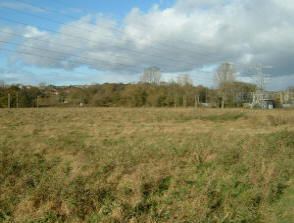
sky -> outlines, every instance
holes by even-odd
[[[81,1],[63,0],[0,0],[0,79],[9,84],[18,83],[24,84],[37,85],[42,82],[55,85],[86,84],[112,82],[137,82],[144,69],[153,66],[160,67],[165,81],[175,80],[178,74],[190,74],[194,83],[209,86],[214,86],[214,73],[219,64],[223,62],[235,63],[238,71],[238,80],[255,83],[256,65],[263,65],[266,76],[266,89],[271,90],[280,90],[294,85],[294,0],[288,0],[131,0],[85,0]]]

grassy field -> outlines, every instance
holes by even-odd
[[[203,222],[238,222],[242,223],[271,222],[290,223],[294,221],[294,110],[276,110],[272,111],[229,109],[222,110],[214,109],[113,108],[49,108],[47,109],[24,109],[0,110],[0,222],[127,222],[131,223],[140,222],[152,223],[157,222],[194,223]]]

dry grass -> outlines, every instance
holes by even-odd
[[[294,183],[293,179],[294,169],[293,159],[294,151],[294,110],[281,110],[269,111],[232,109],[222,110],[212,109],[110,108],[59,108],[41,109],[0,110],[0,222],[171,222],[251,222],[294,222]]]

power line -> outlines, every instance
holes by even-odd
[[[54,61],[59,61],[61,60],[54,57],[46,56],[45,56],[41,54],[38,54],[25,51],[13,50],[5,49],[1,49],[3,50],[11,52],[15,52],[23,54],[36,56],[50,59]],[[209,79],[206,79],[202,77],[197,77],[197,80],[210,81]],[[141,73],[138,70],[134,69],[129,69],[126,71],[133,71],[131,72]],[[84,62],[78,62],[83,65],[88,65],[93,66],[93,64]],[[40,48],[34,47],[25,47],[27,48],[31,48],[41,50],[45,50]],[[73,61],[68,61],[66,62],[75,63],[74,61]],[[8,43],[9,42],[1,41],[0,42]],[[123,64],[118,64],[121,65],[126,66]],[[60,53],[59,51],[58,53]]]
[[[65,23],[47,18],[29,13],[7,7],[3,7],[3,8],[25,14],[27,15],[37,17],[46,20],[56,23],[80,29],[82,27],[79,27],[75,25]],[[14,0],[16,1],[30,5],[30,6],[44,10],[52,11],[59,14],[61,13],[57,11],[57,10],[45,8],[38,6],[34,5],[30,3],[18,0]],[[179,47],[178,47],[175,45],[171,46],[167,44],[163,43],[161,43],[159,44],[169,48],[171,47],[180,49]],[[113,27],[111,29],[116,31],[124,35],[125,33],[119,29]],[[63,16],[72,18],[77,19],[79,20],[80,18],[72,16],[67,15],[63,15]],[[206,56],[210,56],[211,58],[211,55],[209,54],[200,53],[198,52],[199,55]],[[182,50],[190,51],[190,52],[195,53],[195,51],[191,51],[191,49],[190,48],[188,49],[181,49]],[[161,49],[151,46],[150,48],[161,51]],[[88,29],[87,28],[88,32],[94,33],[98,33],[92,31],[94,30]],[[190,43],[190,46],[194,44]],[[83,29],[87,30],[84,28],[83,28]],[[182,40],[181,42],[183,42]],[[216,58],[218,58],[217,56]]]
[[[20,43],[14,43],[6,41],[0,41],[0,42],[12,45],[19,46],[23,46],[27,48],[41,50],[39,51],[51,52],[64,55],[65,56],[73,57],[76,58],[80,58],[84,60],[85,61],[81,64],[85,65],[96,66],[94,65],[93,65],[94,59],[89,58],[85,57],[62,52],[54,50],[41,48],[33,46],[29,46],[23,45]],[[115,62],[117,63],[112,63],[110,64],[117,65],[126,66],[130,66],[132,65],[121,64],[123,63],[119,63]],[[134,72],[138,72],[137,70],[133,69],[129,69],[129,70]],[[22,36],[22,35],[12,34],[14,35],[23,37]],[[55,59],[57,59],[53,57],[51,57],[49,58]],[[93,62],[89,62],[90,59]],[[82,62],[78,61],[76,61],[80,63]],[[43,42],[48,42],[46,41],[42,41]],[[9,32],[5,32],[3,33],[7,33]],[[40,41],[42,40],[38,40],[38,41],[42,42]],[[1,30],[0,32],[2,32]],[[64,58],[65,60],[65,57]]]
[[[20,51],[16,51],[16,52],[24,54],[32,55],[45,58],[49,58],[49,59],[58,61],[60,60],[54,57],[46,56],[45,56],[41,54],[36,54]],[[213,80],[209,78],[200,77],[196,77],[190,76],[190,78],[194,81],[200,81],[213,82]],[[26,48],[30,48],[39,50],[44,51],[50,51],[52,50],[43,49],[36,47],[29,47],[25,46]],[[92,66],[94,65],[89,62],[82,62],[84,63],[78,62],[83,65],[88,65]],[[129,71],[135,72],[139,73],[140,72],[135,69],[129,69]],[[11,44],[11,43],[4,41],[0,41],[1,42],[7,43]],[[75,63],[74,61],[66,61],[68,62]],[[52,52],[60,53],[62,52],[53,51]],[[13,50],[9,50],[9,52],[14,52]],[[119,65],[123,65],[124,67],[124,64],[117,64]]]
[[[95,44],[97,44],[97,42],[95,42],[89,39],[81,37],[82,36],[68,35],[64,34],[54,30],[46,28],[41,27],[43,26],[37,26],[40,28],[46,30],[50,32],[58,33],[60,34],[71,38],[94,43]],[[67,26],[76,27],[65,23],[60,22],[50,19],[39,16],[25,12],[19,10],[13,9],[7,7],[3,7],[1,8],[5,8],[9,10],[16,11],[20,13],[28,15],[34,17],[41,18],[41,19],[50,21],[56,23],[64,25],[69,25]],[[30,24],[25,23],[21,22],[17,22],[17,21],[1,17],[1,19],[9,21],[15,23],[19,23],[25,25],[29,25],[30,27]],[[127,49],[127,50],[136,54],[138,54],[138,52],[134,50],[130,49]],[[178,61],[174,59],[169,57],[166,57],[166,59],[176,62]],[[150,54],[146,54],[144,55],[155,56],[156,58],[156,55]],[[126,50],[122,47],[117,47],[118,48]],[[150,48],[157,49],[153,47],[152,47]],[[192,65],[196,65],[191,63],[190,63]]]
[[[56,32],[56,31],[51,30],[47,29],[48,30],[52,32]],[[28,25],[30,24],[21,23],[21,24]],[[60,52],[54,51],[57,53],[62,53]],[[82,58],[80,56],[76,56],[74,57],[79,57]],[[175,61],[179,62],[181,61],[177,60]],[[17,21],[9,20],[15,22]],[[63,34],[61,33],[61,35],[65,35]],[[6,17],[5,19],[7,20]],[[85,38],[80,38],[83,39]],[[41,49],[44,50],[46,49]],[[18,23],[20,23],[19,21]],[[87,59],[86,57],[85,59]],[[121,65],[123,65],[122,63]],[[193,65],[195,65],[194,63]],[[33,15],[32,14],[32,16],[33,16]],[[55,20],[55,22],[56,22],[56,21]],[[59,32],[57,32],[57,33],[58,33]],[[39,47],[39,49],[40,49],[40,48]],[[50,50],[49,49],[49,51],[50,51]],[[134,52],[134,51],[133,50],[133,52]]]
[[[30,46],[25,46],[25,45],[23,46],[27,48],[36,49],[42,51],[49,51],[60,54],[71,56],[71,54],[69,54],[61,52],[48,49],[44,49],[36,47]],[[85,60],[88,60],[88,58],[80,56],[76,56],[72,55],[72,56],[84,59],[86,62],[81,63],[79,60],[79,63],[83,65],[88,65],[93,66],[93,64],[91,64],[91,62]],[[202,77],[190,77],[194,80],[192,81],[200,81],[198,80],[213,82],[211,81],[213,80]],[[42,57],[49,58],[53,60],[58,60],[58,61],[60,60],[54,57],[51,57],[45,56],[38,54],[30,54],[33,55],[40,56]],[[12,45],[22,45],[18,43],[13,43],[5,41],[0,41],[1,42],[6,43]],[[115,65],[119,65],[126,66],[125,64],[117,63],[115,63]],[[137,70],[133,69],[128,69],[135,72],[139,72]],[[207,72],[205,73],[209,73],[211,72]],[[73,61],[70,62],[74,63]],[[27,54],[29,53],[24,53]],[[13,52],[12,50],[11,52]]]
[[[13,0],[19,2],[20,2],[24,4],[26,4],[35,8],[37,8],[41,9],[45,11],[50,11],[55,13],[60,14],[65,17],[67,17],[73,19],[77,19],[79,20],[80,18],[66,14],[59,13],[61,12],[52,8],[46,8],[38,5],[38,6],[33,4],[26,1],[18,0]],[[55,3],[56,3],[56,1],[52,1]]]
[[[59,54],[62,54],[66,56],[72,56],[72,57],[84,59],[86,62],[82,63],[85,65],[95,66],[93,65],[95,64],[90,64],[92,63],[86,60],[88,60],[90,59],[82,56],[74,55],[70,54],[57,51],[53,50],[40,48],[39,47],[29,46],[25,46],[24,44],[24,47],[32,49],[36,49],[42,51],[49,52],[47,51]],[[9,45],[14,45],[18,46],[22,44],[17,43],[13,43],[5,41],[0,41],[2,43],[11,44]],[[131,65],[128,65],[120,63],[115,63],[115,65],[129,66]],[[134,71],[135,73],[135,70],[131,70]],[[52,56],[51,58],[53,58]],[[65,57],[64,58],[65,60]]]
[[[182,40],[181,39],[181,43],[185,43],[187,44],[189,48],[185,49],[184,50],[189,51],[195,53],[195,51],[191,50],[191,44],[193,47],[194,43]],[[170,48],[170,47],[177,48],[182,50],[184,49],[179,48],[177,45],[178,43],[171,45],[169,45],[165,43],[160,43],[160,45],[166,46]],[[57,4],[68,7],[66,6],[68,5],[62,2],[63,1],[58,1],[58,3],[55,1],[53,2],[57,5],[59,5]],[[63,15],[63,16],[79,20],[80,18],[75,16],[67,15]],[[124,34],[121,30],[116,28],[111,28],[114,29],[118,32]],[[86,14],[91,14],[91,13],[84,10],[81,10]],[[56,13],[60,13],[58,11],[53,9],[48,9],[51,11],[56,11]],[[203,54],[202,52],[202,55],[211,56],[210,54]],[[146,27],[146,23],[144,23],[143,26]],[[214,51],[214,53],[217,53],[217,51]],[[21,1],[19,0],[14,0],[17,1]],[[37,7],[39,6],[34,6]]]
[[[69,45],[62,43],[64,44],[60,44],[58,41],[57,45],[58,43],[58,46],[64,46],[69,48],[71,49],[82,50],[85,48],[75,47],[71,46],[73,45]],[[0,32],[3,33],[9,34],[10,35],[17,36],[23,38],[24,38],[24,35],[15,33],[8,32],[1,30]],[[35,38],[26,38],[29,40],[35,40],[33,41],[48,43],[48,40],[44,40],[37,38],[33,37]]]
[[[44,10],[53,12],[59,14],[60,14],[65,17],[69,17],[68,18],[80,20],[80,18],[75,16],[68,15],[62,14],[57,10],[49,8],[45,8],[38,5],[35,5],[31,3],[25,2],[27,1],[17,0],[13,0],[15,1],[30,5],[30,6]],[[115,28],[113,27],[112,29],[117,31],[118,32],[122,34],[126,34],[124,32],[117,28]],[[169,47],[171,47],[170,45],[163,43],[161,43],[161,45]],[[188,48],[184,50],[186,50],[190,51],[192,49]],[[93,30],[87,29],[88,31],[93,32]],[[193,46],[193,43],[189,43],[190,47],[189,45],[190,48],[192,44]],[[175,45],[171,46],[174,47],[179,48]],[[91,14],[89,13],[85,11],[86,14]],[[75,27],[74,25],[70,25],[70,26]],[[66,4],[62,4],[64,3],[61,4],[66,6]],[[61,22],[53,21],[59,23]],[[182,39],[181,42],[184,42]],[[146,24],[143,25],[146,26]],[[56,5],[56,2],[55,3]]]
[[[38,54],[24,51],[13,50],[7,49],[2,49],[2,51],[13,52],[13,53],[16,52],[22,54],[31,55],[40,57],[47,58],[54,60],[59,61],[59,60],[53,57],[41,55],[42,54]],[[74,73],[84,75],[94,75],[86,72],[82,72],[74,71]],[[67,61],[70,62],[72,61]]]
[[[50,19],[39,16],[34,15],[29,13],[25,13],[18,10],[10,9],[9,7],[9,10],[17,11],[22,13],[25,14],[43,19],[56,23],[57,23],[65,25],[69,25],[69,24],[64,23]],[[36,49],[54,52],[57,53],[75,57],[80,58],[87,60],[88,60],[88,58],[80,56],[77,56],[56,51],[45,49],[38,48],[34,47],[30,47]],[[74,36],[69,36],[59,32],[44,28],[50,32],[58,33],[62,35],[67,36],[72,38]],[[28,24],[27,24],[15,21],[8,19],[5,18],[4,20],[9,20],[14,22],[17,23],[25,25],[30,25]],[[126,64],[117,63],[115,64],[120,65],[127,66]],[[130,51],[137,53],[139,53],[136,51],[127,49]],[[65,15],[68,17],[76,18],[78,17],[74,17],[67,15]],[[87,40],[89,40],[84,38],[78,37],[80,39]],[[181,62],[180,60],[172,60],[174,61]],[[41,7],[37,7],[46,10],[48,9],[46,9]],[[73,49],[74,49],[74,47],[67,45]],[[27,3],[28,4],[35,7],[34,5]],[[76,26],[70,25],[72,27],[78,27]],[[207,79],[206,79],[205,81],[212,81]],[[122,33],[124,33],[120,30],[117,30]],[[42,40],[38,40],[40,41],[47,42],[43,40]],[[167,46],[169,46],[166,44],[161,44]],[[44,57],[45,56],[37,55],[38,56]],[[57,10],[53,10],[56,11],[58,14],[58,11]],[[157,48],[153,47],[151,48],[155,49]],[[196,65],[193,63],[189,63],[194,65]],[[200,80],[200,78],[197,78],[197,80]],[[78,49],[83,49],[81,48],[75,48]],[[17,1],[22,2],[22,1],[17,0]],[[51,57],[53,59],[57,59],[52,57]],[[123,47],[119,47],[117,48],[121,48]],[[35,54],[31,54],[29,55],[33,55]],[[24,53],[26,54],[28,54],[29,53]],[[64,44],[63,44],[64,46],[66,45]],[[12,34],[15,35],[17,34]],[[93,42],[95,41],[90,41]],[[92,63],[91,66],[93,65]],[[76,38],[75,36],[74,38]],[[25,47],[27,47],[26,45]],[[23,53],[25,52],[21,52]],[[47,58],[49,58],[48,56]],[[160,58],[162,58],[161,56]],[[187,62],[186,60],[185,62]],[[140,54],[141,56],[141,53]],[[136,71],[137,73],[137,70]]]
[[[64,46],[70,49],[79,50],[84,50],[84,48],[80,48],[69,46],[71,45],[57,43],[59,47],[60,46]],[[21,37],[23,38],[25,36],[18,34],[4,31],[0,31],[0,33],[6,33],[10,35]],[[48,44],[48,40],[36,39],[38,40],[32,39],[33,40],[36,42],[43,42],[47,44]],[[122,55],[118,56],[116,55],[114,56],[117,60],[118,57],[125,58],[127,57],[120,56]],[[169,65],[167,64],[162,63],[158,63],[156,64],[160,64],[164,66]],[[54,50],[54,51],[55,52],[64,54],[66,53],[60,52],[58,50],[58,52]],[[13,45],[22,45],[20,44],[14,43]],[[85,57],[84,57],[84,59],[90,59]],[[182,62],[181,60],[178,60],[178,62]],[[186,62],[184,61],[183,61],[184,64]],[[53,50],[49,50],[49,51],[53,51]],[[78,56],[76,57],[80,57],[82,56]],[[44,50],[46,49],[41,49]],[[10,42],[9,44],[11,44]],[[74,56],[73,54],[72,56]]]
[[[89,39],[81,38],[82,37],[69,36],[71,38],[76,38],[88,40]],[[132,52],[138,54],[138,52],[133,50],[127,49],[127,50]],[[53,30],[47,29],[46,27],[46,30],[57,33],[60,33]],[[17,24],[17,22],[10,19],[5,18],[5,20],[8,20],[12,22],[16,22]],[[173,61],[180,62],[179,60],[175,60],[170,58],[166,58]],[[186,61],[184,62],[192,65],[193,65],[194,68],[195,64],[194,63],[190,63]],[[43,19],[47,19],[48,18],[44,18],[39,16],[38,17]],[[28,13],[27,13],[25,14],[29,14],[31,16],[36,16]],[[34,5],[27,3],[28,4],[34,7],[35,7]],[[60,23],[59,21],[55,21],[54,19],[54,22],[59,23]],[[122,47],[118,47],[116,48],[123,49]],[[63,35],[68,36],[66,35],[62,33],[59,34]],[[68,25],[69,24],[61,23],[62,24]],[[45,10],[45,8],[40,8],[43,9]],[[20,2],[23,2],[21,1],[17,0]],[[30,24],[26,24],[24,25],[28,25]],[[16,10],[13,9],[15,12]],[[149,54],[150,56],[152,55],[150,54]],[[160,58],[162,58],[161,55]],[[19,13],[19,10],[16,11],[18,11]],[[51,21],[52,21],[52,20],[48,20]],[[20,23],[23,24],[25,23]],[[121,32],[120,29],[119,31]],[[141,57],[141,52],[140,55]],[[54,11],[56,11],[55,9]],[[74,16],[73,18],[75,18]],[[153,46],[152,48],[154,48]],[[125,48],[124,50],[126,50]],[[146,55],[148,55],[147,53]],[[115,57],[117,57],[116,55]]]
[[[53,57],[47,56],[46,56],[39,54],[23,51],[14,50],[6,49],[1,49],[4,51],[12,52],[16,52],[21,54],[30,55],[46,58],[48,58],[54,60],[59,61],[59,60]],[[74,73],[84,75],[94,75],[86,72],[82,72],[74,71]],[[206,80],[202,78],[197,78],[197,82],[198,81],[200,80],[209,82],[211,80],[207,80],[206,78]],[[69,61],[67,62],[72,62],[70,61]],[[137,73],[139,73],[138,71]]]
[[[15,1],[32,6],[32,7],[47,11],[50,11],[55,13],[60,14],[65,17],[69,17],[70,18],[79,20],[80,19],[79,17],[63,14],[60,13],[60,11],[53,9],[49,8],[45,8],[41,6],[38,5],[38,6],[28,2],[20,0],[15,0]],[[38,16],[39,18],[44,19],[57,23],[74,27],[81,28],[71,24],[62,23],[62,22],[50,19],[44,17]],[[14,9],[8,8],[8,9],[16,11],[27,14],[31,16],[37,16],[35,15],[21,11]],[[117,28],[110,28],[112,29],[123,34],[125,34],[124,32]],[[182,40],[181,39],[182,44],[183,42],[189,44],[189,48],[192,44],[193,47],[193,43]],[[67,6],[67,5],[59,1],[59,5],[62,5]],[[86,29],[90,32],[94,33],[93,30],[89,29]],[[170,47],[170,46],[164,43],[161,43],[161,45],[164,45]],[[84,10],[83,10],[84,12],[89,14],[89,12],[87,12]],[[174,45],[171,47],[175,48],[176,46]],[[155,49],[157,48],[153,47],[151,47]],[[56,0],[54,3],[56,4]],[[100,24],[98,25],[102,25],[104,24]],[[146,26],[146,24],[143,25]],[[193,53],[195,53],[194,50]],[[203,52],[202,55],[204,55]],[[162,49],[157,49],[160,50]],[[215,50],[214,52],[216,52]],[[207,53],[206,55],[208,55]],[[236,66],[236,63],[235,64]]]
[[[21,35],[13,33],[2,31],[0,31],[1,32],[3,32],[11,35],[23,37],[23,35]],[[67,55],[71,55],[69,54],[68,54],[61,52],[53,50],[49,50],[47,51],[51,51],[53,52],[62,54]],[[88,60],[88,58],[80,56],[76,56],[74,57],[82,58],[86,60]],[[36,41],[41,42],[47,43],[47,41],[43,40],[39,40],[39,39]],[[68,45],[62,44],[67,47],[73,48],[74,47],[72,47]],[[44,49],[38,48],[38,50],[46,50],[48,49]],[[165,65],[167,64],[160,63],[156,63],[159,64],[167,66]],[[22,44],[18,44],[14,43],[14,45],[20,45]],[[124,65],[124,64],[119,63],[115,63],[117,64]],[[76,49],[84,49],[82,48],[75,48]],[[37,47],[33,47],[31,48],[35,48]],[[178,62],[182,62],[180,61],[178,60]],[[8,43],[7,41],[6,43]],[[73,54],[72,56],[74,56]]]
[[[45,27],[37,26],[40,28],[47,31],[55,33],[60,34],[67,37],[74,38],[82,40],[86,40],[86,41],[95,43],[96,45],[96,42],[92,41],[91,40],[79,37],[71,36],[65,34],[48,28],[43,28]],[[116,48],[124,50],[130,52],[134,53],[134,54],[142,56],[143,55],[142,53],[135,50],[125,48],[118,46],[116,46]],[[17,21],[10,19],[2,17],[0,17],[0,19],[14,23],[30,26],[30,24],[22,22]],[[144,53],[144,56],[148,56],[157,57],[162,59],[163,58],[162,56],[155,55],[151,54]],[[164,58],[164,59],[176,62],[178,62],[180,61],[172,58],[170,58],[164,57]],[[186,64],[191,64],[194,68],[195,64],[194,63],[190,63],[186,61],[185,60]]]

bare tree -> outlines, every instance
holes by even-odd
[[[190,75],[188,74],[181,74],[177,76],[177,84],[182,87],[180,87],[182,96],[182,103],[183,107],[185,107],[194,103],[194,99],[195,99],[193,83]]]
[[[39,87],[44,89],[47,85],[46,82],[40,82],[39,85]]]
[[[223,109],[225,104],[225,103],[232,94],[232,85],[235,80],[236,80],[237,76],[236,68],[234,64],[226,62],[227,63],[224,63],[220,64],[216,71],[214,78],[219,90],[220,95],[222,100],[221,105]]]
[[[188,85],[192,85],[192,83],[193,83],[190,75],[188,74],[181,74],[177,76],[177,83],[180,85],[184,86]]]
[[[216,71],[214,78],[215,78],[215,81],[218,87],[221,88],[223,84],[230,83],[234,82],[236,80],[237,74],[235,65],[231,63],[225,62],[227,63],[224,63],[220,64]]]
[[[4,88],[5,87],[5,83],[4,80],[0,80],[0,88]]]
[[[147,83],[157,85],[160,83],[161,79],[161,75],[160,68],[159,68],[155,66],[154,67],[150,67],[144,70],[144,71],[141,77],[140,76],[140,81],[144,83]]]

